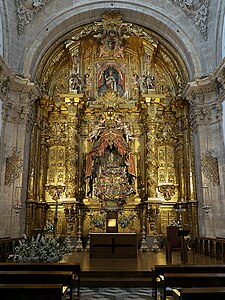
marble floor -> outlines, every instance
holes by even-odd
[[[63,262],[72,263],[80,263],[81,267],[81,287],[80,300],[127,300],[131,299],[140,300],[153,300],[152,295],[152,290],[151,285],[148,287],[135,286],[131,287],[115,287],[100,287],[103,281],[108,279],[101,277],[96,276],[100,271],[101,272],[105,272],[105,276],[109,272],[119,272],[117,273],[132,271],[148,271],[156,265],[159,264],[166,264],[166,259],[165,250],[157,253],[153,252],[142,253],[138,252],[137,259],[126,258],[128,259],[117,258],[113,259],[90,258],[89,253],[87,252],[77,252],[63,260]],[[188,255],[188,263],[193,264],[217,264],[222,263],[214,258],[189,252]],[[88,286],[89,281],[85,279],[85,273],[89,273],[94,274],[93,277],[96,277],[96,285]],[[180,254],[174,252],[173,257],[173,264],[181,264]],[[168,295],[167,300],[172,299],[172,297]],[[123,278],[119,279],[123,282]]]
[[[81,295],[80,300],[92,300],[96,299],[101,300],[127,300],[131,299],[140,300],[151,300],[153,299],[151,295],[153,291],[149,288],[120,288],[112,287],[110,288],[81,288]]]

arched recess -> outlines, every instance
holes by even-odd
[[[89,23],[101,20],[101,15],[105,12],[106,8],[110,7],[110,3],[101,3],[101,1],[96,4],[90,3],[86,3],[79,7],[71,7],[61,11],[59,15],[55,14],[53,19],[51,16],[51,12],[50,8],[46,7],[46,13],[50,17],[44,19],[43,28],[34,21],[31,27],[26,29],[27,36],[30,37],[26,42],[26,50],[20,60],[20,64],[19,68],[24,76],[30,76],[33,80],[38,65],[42,57],[49,48],[53,45],[57,46],[58,41],[60,43],[67,33],[74,29]],[[127,2],[125,6],[122,2],[117,4],[118,8],[123,15],[124,20],[128,22],[133,22],[135,19],[135,23],[145,27],[150,28],[160,36],[169,42],[174,47],[179,50],[180,55],[186,66],[191,81],[194,77],[202,74],[205,62],[200,60],[204,60],[204,55],[200,56],[192,39],[186,31],[187,27],[182,28],[177,25],[176,20],[166,14],[156,7],[140,4],[137,5],[133,3]],[[173,10],[177,10],[176,6]]]
[[[159,233],[165,234],[168,223],[177,220],[175,208],[178,202],[183,202],[188,210],[187,221],[192,224],[193,233],[197,231],[195,190],[191,136],[187,117],[189,105],[181,96],[190,78],[187,66],[175,47],[156,32],[134,23],[126,22],[118,11],[111,10],[102,15],[102,19],[97,22],[90,23],[67,32],[50,47],[43,56],[36,69],[35,80],[42,92],[42,98],[37,102],[30,160],[28,199],[28,235],[33,230],[44,226],[42,219],[33,216],[37,213],[38,203],[48,203],[50,207],[48,216],[55,224],[56,232],[77,236],[77,250],[82,250],[81,235],[87,236],[90,230],[105,230],[99,225],[106,221],[105,214],[113,210],[118,214],[119,230],[123,231],[125,222],[125,231],[132,230],[140,234],[143,228],[147,225],[147,234],[152,234],[156,227]],[[141,245],[143,252],[145,247],[145,235]]]

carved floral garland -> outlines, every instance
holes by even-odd
[[[219,177],[218,162],[217,158],[213,157],[212,155],[212,151],[206,151],[203,158],[202,159],[202,171],[205,177],[209,179],[213,184],[213,185],[218,186],[220,183]]]
[[[205,38],[207,38],[207,28],[209,9],[209,0],[169,0],[179,5],[186,14],[188,16],[192,18],[193,20],[195,25],[199,27],[200,32],[204,35]]]
[[[27,26],[32,22],[37,13],[49,2],[53,0],[32,0],[28,1],[20,0],[16,0],[17,12],[18,24],[17,28],[18,30],[18,34],[21,35],[24,31]]]

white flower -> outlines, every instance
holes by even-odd
[[[53,238],[44,239],[46,238],[40,234],[36,238],[32,237],[29,241],[26,237],[19,241],[19,245],[15,249],[14,254],[9,256],[9,260],[10,259],[16,262],[56,262],[62,259],[65,254],[71,252],[73,248],[70,244],[67,238],[65,241],[61,242]]]

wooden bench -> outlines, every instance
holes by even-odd
[[[63,285],[61,284],[0,284],[0,296],[2,300],[23,300],[27,299],[38,300],[62,300],[62,297],[65,297],[63,290]]]
[[[208,300],[224,300],[225,298],[225,288],[223,287],[196,287],[194,288],[181,288],[180,290],[174,289],[173,292],[173,300],[197,300],[201,299]]]
[[[162,280],[162,287],[163,299],[166,300],[166,288],[169,287],[173,288],[178,287],[225,287],[225,273],[164,273]]]
[[[160,275],[164,275],[166,273],[225,273],[225,265],[217,264],[219,265],[188,265],[184,264],[186,265],[156,265],[152,272],[154,288],[153,291],[153,296],[156,300],[157,295],[157,291],[160,286],[161,288],[162,282],[159,278]]]
[[[16,284],[14,283],[21,284],[61,284],[70,288],[70,291],[73,291],[74,286],[73,283],[73,272],[63,271],[0,271],[0,284]],[[72,293],[70,293],[70,299],[73,300],[74,298]]]
[[[3,237],[5,238],[0,238],[0,262],[6,262],[8,258],[8,256],[14,252],[15,246],[17,246],[19,242],[20,238],[19,238]]]
[[[223,262],[225,262],[225,238],[221,237],[217,237],[216,240],[216,259],[222,259]]]
[[[196,247],[195,252],[206,256],[214,257],[218,260],[223,260],[224,263],[225,261],[225,238],[219,237],[214,238],[202,237],[196,237]]]
[[[61,263],[0,263],[0,271],[4,272],[5,271],[36,271],[43,272],[47,271],[60,272],[72,272],[72,277],[73,279],[72,286],[70,289],[70,297],[72,300],[72,294],[75,288],[77,289],[76,296],[78,299],[80,296],[80,277],[81,269],[79,264]],[[41,282],[44,283],[46,282]]]

